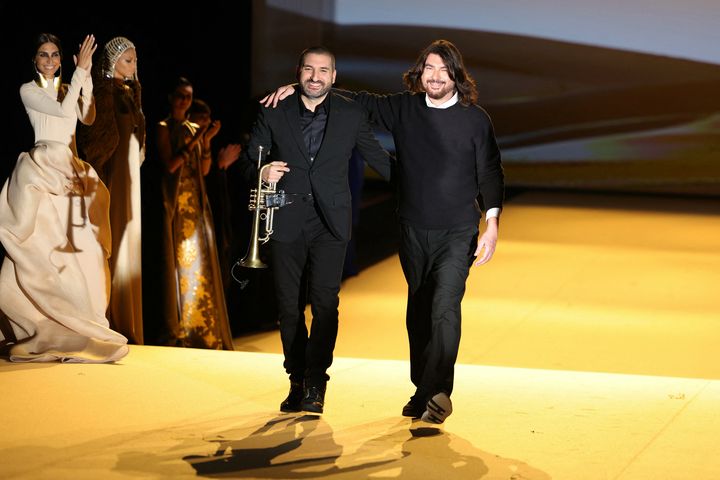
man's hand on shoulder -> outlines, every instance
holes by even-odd
[[[264,105],[262,106],[275,108],[277,106],[278,102],[283,100],[295,92],[295,84],[288,84],[280,87],[260,100],[260,103]]]

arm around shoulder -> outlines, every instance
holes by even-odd
[[[383,149],[373,132],[368,121],[366,112],[361,112],[362,117],[358,129],[356,140],[356,147],[370,167],[383,177],[387,181],[391,181],[392,171],[392,158],[388,152]]]
[[[379,125],[389,131],[393,130],[394,126],[398,120],[398,116],[401,104],[401,94],[384,95],[376,94],[365,91],[356,92],[334,88],[332,91],[336,94],[352,100],[364,107],[368,113],[370,121]]]

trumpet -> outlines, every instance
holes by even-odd
[[[250,190],[249,204],[248,209],[254,212],[250,241],[246,255],[237,263],[241,266],[248,268],[267,268],[267,264],[260,259],[259,247],[268,241],[273,232],[273,219],[275,210],[290,203],[283,189],[276,193],[276,182],[264,182],[262,178],[263,173],[271,164],[262,165],[262,161],[264,146],[258,146],[258,177],[257,188]],[[260,229],[263,222],[264,226],[262,236]]]

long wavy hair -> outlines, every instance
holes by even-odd
[[[467,106],[476,103],[478,95],[475,81],[465,67],[462,56],[456,46],[447,40],[440,39],[433,42],[421,52],[414,65],[403,74],[403,80],[407,89],[414,92],[424,92],[421,79],[427,57],[431,54],[438,54],[447,68],[450,79],[454,82],[457,90],[460,103]]]
[[[34,46],[32,53],[32,72],[35,82],[39,85],[41,85],[41,75],[37,68],[35,59],[41,46],[46,43],[52,43],[57,47],[60,55],[61,65],[58,69],[55,75],[57,77],[61,77],[63,53],[62,46],[60,40],[56,35],[49,33],[40,33],[35,37]],[[57,101],[62,102],[67,91],[68,86],[62,83],[58,91]]]

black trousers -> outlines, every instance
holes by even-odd
[[[276,292],[281,337],[284,355],[284,366],[292,381],[304,381],[308,385],[324,387],[329,378],[326,372],[332,363],[338,328],[338,318],[339,292],[347,242],[333,236],[313,206],[308,206],[306,222],[299,237],[290,243],[271,240],[272,266]],[[312,319],[311,328],[308,333],[304,313],[308,299],[311,305]]]
[[[465,290],[465,284],[477,245],[478,231],[477,226],[456,228],[447,230],[425,230],[402,224],[401,233],[400,260],[408,286],[406,321],[410,351],[411,380],[417,389],[413,399],[424,403],[433,395],[442,391],[450,395],[453,388],[454,366],[458,352],[461,330],[461,303]]]

